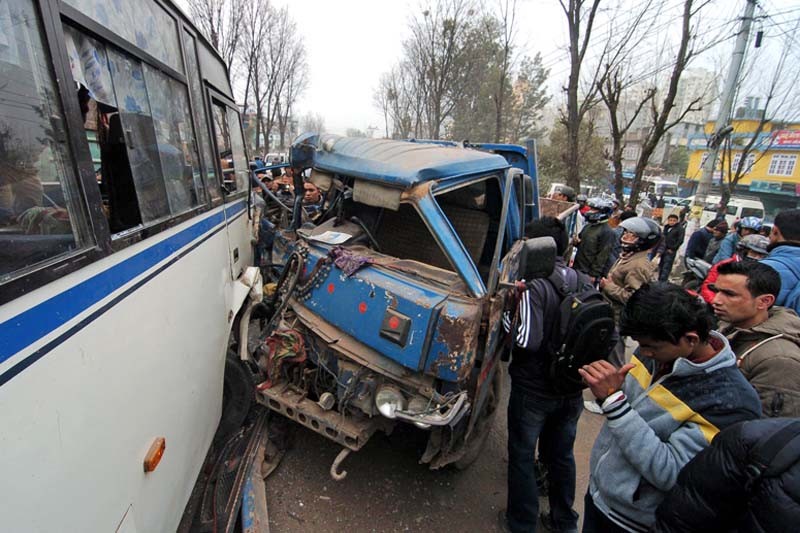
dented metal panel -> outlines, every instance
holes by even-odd
[[[422,370],[425,359],[426,340],[439,312],[439,306],[448,296],[447,292],[429,285],[404,279],[401,274],[373,267],[363,268],[350,277],[334,266],[317,288],[312,290],[310,297],[303,302],[304,306],[329,323],[393,360],[410,369]],[[410,330],[405,345],[401,346],[379,334],[387,307],[411,318]],[[306,271],[311,272],[316,261],[327,254],[328,248],[324,246],[311,246]]]
[[[426,372],[446,381],[462,381],[468,377],[478,353],[480,346],[479,337],[480,327],[481,305],[479,300],[462,300],[451,298],[445,302],[436,325],[425,368]]]

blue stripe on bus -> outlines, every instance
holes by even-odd
[[[0,351],[0,364],[17,353],[68,322],[118,289],[223,222],[226,216],[232,221],[244,212],[246,202],[240,201],[208,217],[88,279],[0,324],[0,339],[4,339]],[[0,379],[0,385],[8,380],[4,374]],[[148,276],[144,282],[153,276]]]

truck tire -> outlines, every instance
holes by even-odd
[[[223,387],[223,396],[222,413],[217,434],[220,439],[226,438],[241,427],[255,400],[255,380],[253,374],[234,352],[229,351],[225,361],[225,369]]]
[[[465,445],[465,451],[461,458],[452,463],[457,470],[465,470],[471,466],[478,458],[483,450],[494,423],[500,402],[502,398],[502,391],[505,380],[505,368],[502,362],[498,361],[497,366],[488,395],[478,419],[477,419],[470,439]]]

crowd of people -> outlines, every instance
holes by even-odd
[[[518,305],[530,311],[517,323],[504,322],[514,341],[509,368],[512,384],[508,413],[508,503],[500,515],[501,528],[515,532],[578,530],[579,517],[575,510],[576,468],[573,450],[579,418],[585,407],[606,419],[591,451],[589,488],[584,497],[583,532],[652,531],[793,531],[800,523],[800,316],[800,209],[781,211],[767,230],[763,221],[748,216],[729,227],[724,219],[714,220],[692,233],[685,247],[685,258],[710,259],[713,265],[699,292],[686,289],[671,274],[685,239],[685,221],[677,215],[669,215],[664,225],[602,198],[586,198],[580,209],[586,224],[571,243],[563,222],[548,216],[527,225],[526,237],[551,236],[557,245],[559,276],[600,292],[610,303],[615,319],[614,345],[607,356],[585,363],[577,371],[595,399],[584,403],[582,391],[553,388],[553,358],[562,343],[563,297],[550,278],[525,282]],[[539,497],[546,490],[550,511],[540,514]],[[571,190],[560,190],[562,201],[580,201]],[[576,248],[571,262],[570,245]]]

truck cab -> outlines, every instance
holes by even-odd
[[[380,140],[308,134],[299,138],[292,147],[291,166],[321,191],[325,202],[315,218],[276,232],[271,258],[281,271],[272,300],[276,315],[258,362],[270,377],[259,389],[259,402],[355,452],[377,431],[390,431],[396,423],[410,423],[431,433],[422,460],[435,469],[448,464],[465,467],[478,456],[496,411],[502,384],[500,358],[504,348],[501,313],[512,304],[513,283],[519,276],[524,224],[537,215],[534,173],[526,148],[509,145],[458,146],[453,144]]]

